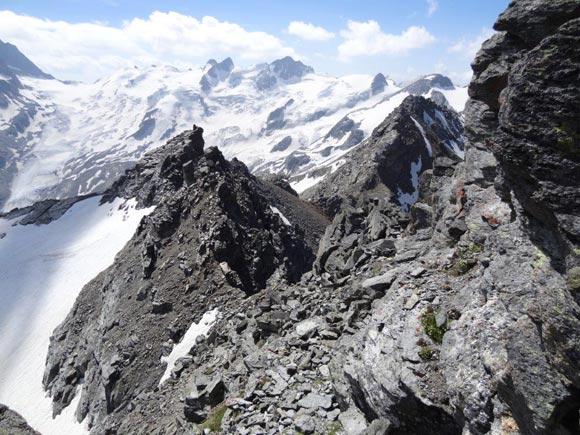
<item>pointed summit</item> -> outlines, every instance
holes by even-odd
[[[311,67],[306,65],[300,61],[295,61],[291,56],[287,56],[283,58],[275,61],[270,64],[270,67],[273,73],[283,80],[299,79],[308,74],[314,72],[314,69]]]
[[[376,95],[383,92],[388,85],[387,81],[385,77],[382,73],[378,73],[373,79],[371,86],[371,95]]]
[[[11,75],[26,76],[49,79],[54,78],[50,75],[45,73],[39,68],[23,54],[19,50],[15,45],[0,40],[0,72]]]
[[[406,86],[403,90],[411,94],[416,95],[423,95],[429,92],[432,88],[436,88],[446,90],[454,90],[455,86],[451,80],[447,77],[440,74],[430,74],[422,77]]]
[[[279,83],[298,83],[305,75],[314,73],[314,69],[311,67],[306,65],[300,61],[296,61],[291,56],[287,56],[265,65],[264,68],[257,77],[256,82],[256,87],[261,91],[272,89]]]
[[[205,73],[200,81],[201,86],[203,91],[207,93],[221,82],[225,81],[230,75],[234,68],[234,64],[231,58],[228,57],[219,63],[213,59],[209,60],[204,69]]]

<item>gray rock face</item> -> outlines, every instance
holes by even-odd
[[[300,81],[305,75],[315,72],[312,68],[287,56],[281,59],[275,61],[270,64],[265,65],[264,69],[259,73],[256,79],[256,86],[259,91],[267,91],[273,89],[278,83],[280,81],[287,83],[294,83]]]
[[[454,110],[450,104],[444,95],[444,94],[436,90],[433,90],[431,94],[430,99],[438,105],[442,107],[444,107],[450,110]]]
[[[376,95],[380,93],[384,92],[385,89],[387,85],[387,82],[385,77],[382,73],[378,73],[373,79],[373,80],[371,84],[371,95]]]
[[[104,196],[104,202],[117,197],[136,197],[141,206],[156,205],[155,211],[144,219],[134,237],[118,256],[114,265],[102,273],[83,289],[72,311],[52,337],[44,383],[54,401],[55,415],[68,405],[79,382],[85,384],[76,417],[87,420],[96,433],[107,430],[108,414],[125,409],[142,393],[155,389],[165,368],[160,359],[167,342],[177,342],[191,323],[199,321],[202,314],[216,306],[221,311],[236,305],[248,295],[264,289],[271,280],[296,281],[310,266],[314,258],[312,251],[302,239],[302,230],[287,225],[272,210],[260,192],[264,189],[240,161],[227,162],[216,148],[203,149],[202,129],[196,127],[170,140],[167,145],[149,154],[111,188]],[[186,417],[220,402],[201,400],[198,404],[191,399]],[[206,393],[213,398],[213,390]]]
[[[420,97],[409,96],[403,102],[385,121],[375,129],[369,138],[350,154],[349,161],[314,187],[305,192],[303,196],[322,208],[331,216],[337,215],[343,204],[356,207],[372,198],[387,198],[400,205],[406,194],[412,196],[417,194],[419,175],[433,167],[433,159],[439,157],[447,157],[457,162],[460,158],[452,149],[463,150],[463,126],[456,113],[440,107],[431,101]],[[335,128],[337,135],[350,127],[348,117]]]
[[[208,93],[216,86],[220,83],[229,79],[234,68],[234,64],[231,58],[229,57],[219,63],[212,59],[208,60],[208,65],[211,65],[207,71],[200,80],[201,87],[203,92]]]
[[[432,74],[432,75],[424,77],[414,82],[409,85],[404,87],[400,92],[407,92],[413,95],[423,95],[429,92],[432,88],[449,89],[454,89],[455,87],[452,82],[449,78],[440,74]]]
[[[498,159],[504,176],[511,185],[518,200],[531,217],[530,225],[557,229],[543,245],[555,262],[564,263],[566,254],[563,245],[580,240],[580,195],[577,188],[580,181],[580,117],[578,113],[580,97],[580,6],[575,1],[557,1],[553,2],[521,1],[511,5],[499,18],[495,28],[505,31],[486,44],[478,56],[476,75],[470,87],[470,93],[474,99],[470,111],[476,113],[470,124],[477,124],[481,118],[490,126],[486,134],[475,132],[478,142],[488,141]],[[506,51],[506,55],[494,55],[500,51]]]
[[[0,69],[9,69],[13,74],[48,79],[54,78],[50,75],[45,73],[19,51],[17,47],[9,43],[4,42],[0,40]]]
[[[0,404],[0,434],[13,435],[40,435],[38,432],[31,428],[21,416],[15,412],[11,410],[4,405]]]

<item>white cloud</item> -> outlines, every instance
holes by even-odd
[[[292,21],[289,25],[287,30],[289,34],[297,36],[305,40],[316,41],[326,41],[331,39],[335,37],[335,34],[323,28],[309,23],[305,23],[300,21]]]
[[[495,32],[491,29],[487,28],[483,28],[480,34],[473,38],[464,38],[458,41],[447,49],[452,53],[457,53],[466,59],[473,60],[475,56],[481,47],[484,42],[491,37]]]
[[[348,29],[341,31],[341,35],[345,40],[338,46],[339,56],[340,60],[348,60],[358,56],[369,56],[382,54],[399,55],[405,54],[412,50],[424,47],[431,44],[435,41],[435,37],[428,32],[424,27],[413,26],[408,28],[399,34],[387,34],[382,31],[379,25],[376,21],[372,20],[365,22],[358,22],[349,20],[347,25]]]
[[[427,0],[428,6],[428,16],[430,17],[437,11],[439,7],[439,3],[438,0]]]
[[[43,69],[59,78],[69,79],[92,80],[103,76],[121,67],[159,63],[172,63],[178,65],[198,63],[212,57],[232,55],[243,60],[262,61],[295,54],[294,50],[273,35],[258,31],[249,31],[237,24],[218,20],[209,16],[199,19],[174,12],[154,12],[146,19],[135,18],[116,27],[101,23],[70,23],[63,21],[45,20],[29,16],[20,15],[7,11],[0,11],[0,39],[13,43]]]

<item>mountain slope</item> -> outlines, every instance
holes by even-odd
[[[0,71],[4,74],[8,74],[12,73],[13,75],[33,77],[49,79],[54,78],[50,75],[45,73],[19,51],[17,47],[13,45],[0,40]]]
[[[116,254],[131,236],[137,227],[142,216],[152,211],[145,209],[136,210],[134,201],[116,200],[109,204],[99,205],[100,197],[93,197],[74,202],[38,204],[30,210],[24,210],[20,217],[16,214],[3,217],[0,221],[0,255],[2,259],[0,293],[3,303],[0,309],[0,350],[4,357],[0,361],[0,400],[19,412],[30,424],[44,435],[68,433],[85,433],[81,426],[75,423],[72,411],[52,420],[51,400],[46,397],[42,388],[42,375],[51,332],[66,317],[82,287],[103,269],[113,262]]]
[[[200,127],[174,138],[164,147],[150,154],[115,184],[104,198],[135,196],[141,205],[155,204],[156,208],[140,225],[132,241],[121,251],[114,266],[103,272],[84,288],[70,314],[53,336],[43,383],[55,402],[55,413],[69,409],[77,388],[81,388],[79,401],[73,404],[78,418],[83,419],[99,433],[116,426],[120,416],[131,410],[130,404],[144,393],[153,391],[168,378],[173,369],[165,364],[178,358],[171,356],[174,344],[180,343],[189,328],[197,328],[201,319],[210,324],[237,305],[245,298],[275,283],[296,281],[311,265],[315,255],[303,240],[304,235],[299,226],[292,226],[262,196],[257,181],[240,162],[225,160],[217,148],[208,148],[204,153]]]
[[[8,109],[0,112],[0,124],[9,135],[5,146],[11,150],[6,157],[6,170],[0,172],[5,178],[4,210],[28,205],[36,200],[67,197],[103,191],[139,159],[145,152],[161,145],[173,135],[195,123],[204,125],[207,140],[220,147],[228,158],[238,157],[256,173],[274,173],[293,178],[293,183],[299,190],[340,165],[345,154],[371,133],[372,129],[411,92],[427,93],[436,88],[448,96],[458,110],[462,110],[467,96],[465,88],[457,88],[435,76],[421,80],[422,85],[394,95],[401,89],[390,80],[384,80],[380,86],[369,76],[350,76],[335,78],[314,73],[313,69],[289,57],[267,64],[262,64],[246,69],[236,68],[230,58],[219,63],[213,60],[201,69],[180,70],[167,66],[124,70],[91,84],[69,83],[32,77],[20,77],[19,99],[10,98]]]
[[[180,434],[217,432],[248,435],[262,433],[432,435],[488,434],[573,435],[580,433],[580,245],[577,232],[578,211],[577,104],[580,86],[577,37],[580,33],[580,7],[572,0],[514,0],[496,22],[499,33],[486,42],[475,61],[464,130],[457,114],[422,97],[400,94],[402,103],[323,181],[307,193],[312,203],[301,202],[287,182],[275,177],[259,180],[238,160],[227,161],[216,147],[205,148],[201,129],[188,130],[146,156],[101,198],[48,201],[3,217],[0,247],[18,232],[44,231],[84,204],[106,207],[133,197],[145,215],[112,265],[85,285],[65,320],[53,332],[42,382],[71,435],[85,429],[72,421],[72,414],[89,425],[92,435]],[[27,245],[21,241],[2,252],[2,273],[17,274],[11,258]],[[286,100],[266,124],[280,127],[293,104]],[[356,131],[356,121],[339,121],[331,136]],[[24,223],[56,220],[43,227],[10,226],[15,218]],[[313,253],[327,220],[315,211],[318,204],[332,220]],[[19,382],[35,385],[35,366]],[[38,289],[36,280],[22,290]],[[10,405],[11,394],[0,399]]]

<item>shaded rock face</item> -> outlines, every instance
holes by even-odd
[[[290,99],[282,106],[270,112],[266,121],[266,125],[263,130],[263,133],[267,135],[271,134],[274,130],[279,130],[285,127],[287,122],[285,118],[285,110],[293,104],[295,100]],[[285,146],[282,143],[281,147]],[[286,146],[289,146],[289,142]]]
[[[382,73],[378,73],[373,79],[373,80],[371,84],[371,95],[376,95],[380,93],[384,92],[385,89],[387,85],[387,82],[385,77]]]
[[[296,61],[290,57],[286,57],[275,61],[271,63],[271,68],[272,72],[284,80],[301,79],[304,75],[315,72],[312,68],[304,64],[300,61]]]
[[[216,86],[220,83],[225,81],[230,78],[230,76],[234,68],[234,64],[232,59],[229,57],[219,63],[212,59],[208,61],[208,65],[211,65],[207,71],[202,77],[200,81],[201,87],[203,92],[208,93]]]
[[[23,134],[37,113],[37,105],[25,97],[20,93],[24,87],[18,76],[24,76],[51,79],[51,76],[43,72],[27,58],[13,45],[0,41],[0,74],[5,78],[0,81],[0,109],[5,109],[17,102],[21,107],[14,115],[9,125],[0,130],[0,208],[10,195],[10,186],[17,171],[17,162],[20,156],[27,149],[29,136]]]
[[[26,422],[20,415],[6,407],[5,405],[0,404],[0,434],[13,435],[39,435],[39,433],[30,427]]]
[[[277,197],[286,193],[272,185],[256,180],[241,162],[227,162],[216,148],[205,149],[201,128],[195,128],[170,140],[167,145],[149,154],[115,184],[102,198],[105,202],[116,197],[135,198],[141,206],[155,206],[155,210],[142,221],[134,237],[119,254],[113,266],[103,272],[83,289],[67,319],[55,332],[51,340],[44,383],[54,401],[54,412],[59,413],[72,399],[77,385],[84,384],[76,417],[86,420],[97,434],[108,431],[108,416],[114,414],[113,420],[130,409],[129,405],[137,396],[156,389],[165,368],[159,357],[168,354],[173,342],[178,342],[187,328],[211,308],[226,311],[251,294],[266,288],[272,282],[295,282],[311,265],[315,255],[304,240],[304,232],[299,225],[286,225],[261,192],[268,189]],[[308,230],[313,239],[320,231],[313,222]]]
[[[422,78],[403,88],[400,92],[407,92],[413,95],[422,95],[428,93],[432,88],[451,89],[455,88],[451,80],[447,77],[440,74],[434,74]]]
[[[274,146],[271,150],[271,152],[277,152],[284,151],[291,145],[293,140],[291,136],[286,136]]]
[[[495,26],[501,32],[486,42],[473,65],[475,76],[469,90],[472,98],[466,110],[466,158],[449,171],[426,170],[421,176],[418,199],[411,207],[408,226],[397,236],[402,221],[389,220],[385,210],[380,210],[395,249],[386,260],[365,259],[356,269],[374,275],[367,285],[386,285],[386,296],[374,302],[367,324],[350,338],[342,337],[330,368],[342,408],[355,409],[367,422],[385,419],[393,423],[393,433],[466,433],[575,434],[580,432],[579,364],[580,316],[577,293],[579,250],[574,230],[579,215],[576,198],[579,184],[574,135],[578,121],[578,61],[576,50],[578,1],[513,1]],[[349,211],[343,207],[333,223],[337,241],[329,237],[330,259],[354,238],[357,244],[370,234],[366,209]],[[344,279],[329,272],[330,280]],[[316,264],[328,267],[320,256]],[[345,269],[338,260],[330,265]]]
[[[356,207],[372,197],[381,197],[408,208],[410,198],[418,195],[418,177],[425,171],[433,168],[434,160],[440,171],[452,170],[454,162],[459,161],[463,151],[463,126],[455,112],[449,111],[422,97],[409,96],[403,102],[385,121],[375,129],[370,137],[350,154],[349,161],[317,185],[304,193],[304,197],[321,207],[331,218],[339,212],[343,204]],[[338,135],[356,127],[352,121],[346,118],[333,129]]]
[[[500,32],[484,45],[474,64],[475,77],[470,86],[471,101],[468,128],[473,130],[474,142],[489,146],[498,158],[502,171],[522,206],[531,216],[530,224],[543,228],[550,228],[551,234],[543,244],[555,262],[562,264],[567,253],[565,246],[580,241],[580,194],[577,188],[580,182],[580,5],[575,1],[522,1],[511,4],[494,25]],[[577,265],[574,261],[568,267]],[[487,127],[484,132],[480,125]]]
[[[312,68],[299,61],[296,61],[292,58],[288,56],[275,61],[270,64],[266,64],[263,70],[258,75],[256,78],[256,86],[259,91],[267,91],[272,89],[281,81],[285,83],[294,83],[300,81],[305,75],[315,72]]]
[[[50,75],[45,73],[19,51],[17,47],[9,43],[6,43],[0,40],[0,72],[4,73],[9,71],[13,74],[47,79],[54,78]]]

